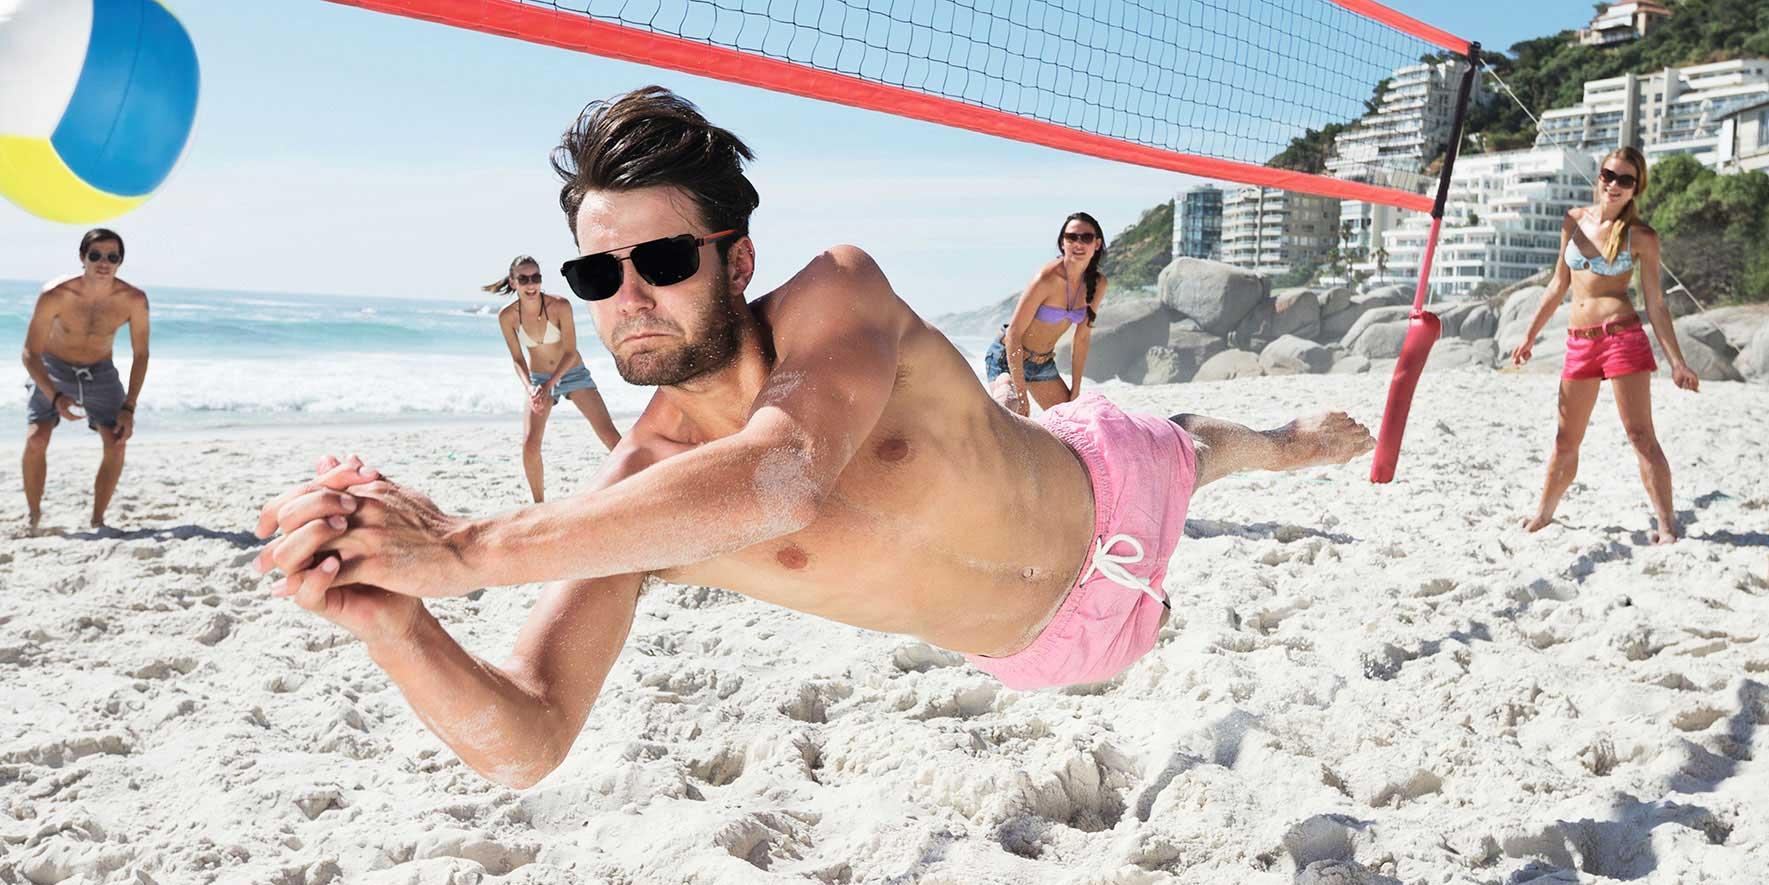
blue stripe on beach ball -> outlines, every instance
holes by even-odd
[[[84,67],[68,109],[51,140],[67,166],[84,181],[101,191],[128,196],[149,194],[170,174],[188,139],[195,112],[199,82],[197,57],[189,35],[176,19],[158,0],[94,0],[93,30]]]

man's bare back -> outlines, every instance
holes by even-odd
[[[1000,408],[977,382],[974,370],[942,334],[921,320],[891,291],[882,274],[868,267],[866,291],[839,291],[815,282],[815,273],[804,273],[752,305],[763,327],[773,332],[792,322],[815,322],[822,310],[790,310],[793,300],[829,300],[833,311],[854,298],[887,300],[898,356],[888,400],[874,428],[858,445],[809,527],[710,560],[660,571],[668,580],[727,588],[758,599],[872,630],[909,634],[953,650],[989,654],[1007,653],[1022,646],[1079,572],[1094,516],[1087,474],[1072,452],[1043,429]],[[634,427],[635,443],[658,460],[719,435],[718,428],[696,428],[662,402]],[[793,383],[817,385],[814,375]],[[1030,525],[1022,516],[1039,514]]]

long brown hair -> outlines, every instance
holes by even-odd
[[[511,263],[505,276],[494,282],[482,287],[482,291],[497,294],[510,294],[516,290],[512,280],[517,268],[526,264],[532,264],[539,268],[538,262],[530,255],[519,255]]]
[[[1639,200],[1646,191],[1648,184],[1648,169],[1646,159],[1639,150],[1631,146],[1622,146],[1607,154],[1599,164],[1599,168],[1612,159],[1619,159],[1629,164],[1634,168],[1637,181],[1630,198],[1621,211],[1606,241],[1600,248],[1607,261],[1615,261],[1631,227],[1645,224],[1638,210]]]
[[[1075,212],[1066,217],[1059,229],[1056,239],[1056,245],[1060,256],[1064,249],[1063,235],[1069,222],[1079,219],[1091,226],[1098,240],[1099,247],[1084,271],[1084,279],[1086,287],[1086,309],[1089,326],[1093,324],[1097,316],[1094,307],[1095,294],[1100,274],[1098,268],[1106,252],[1106,241],[1101,226],[1090,214],[1083,212]]]

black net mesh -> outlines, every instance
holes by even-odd
[[[718,46],[1013,114],[1148,147],[1207,157],[1332,174],[1419,193],[1425,186],[1423,159],[1380,153],[1367,157],[1344,157],[1329,171],[1323,138],[1305,139],[1310,130],[1357,121],[1377,106],[1397,72],[1444,54],[1430,43],[1324,0],[518,0],[525,5],[554,9],[624,26]],[[1430,106],[1420,117],[1385,115],[1377,141],[1400,143],[1426,135],[1436,115]],[[1454,71],[1443,77],[1453,92]]]

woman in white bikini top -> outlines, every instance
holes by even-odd
[[[524,470],[534,502],[544,500],[544,473],[540,445],[546,422],[559,397],[564,396],[579,408],[605,446],[611,450],[621,438],[576,346],[576,333],[571,305],[564,299],[542,293],[540,267],[531,256],[517,256],[505,277],[482,288],[486,291],[517,296],[499,312],[499,324],[529,406],[524,411]]]

